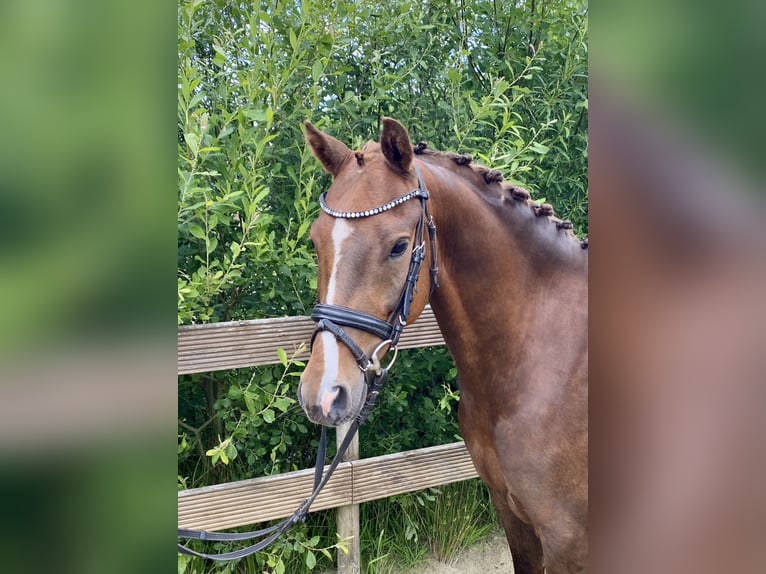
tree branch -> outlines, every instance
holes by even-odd
[[[204,458],[205,454],[205,450],[201,435],[202,431],[218,416],[216,415],[210,418],[198,428],[192,426],[179,419],[178,422],[179,426],[193,434],[199,455]]]

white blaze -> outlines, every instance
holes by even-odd
[[[352,234],[352,229],[349,223],[343,219],[335,219],[331,236],[333,248],[333,263],[328,284],[327,298],[326,301],[329,304],[335,304],[335,293],[337,280],[336,276],[342,253],[342,245],[345,241]]]
[[[332,393],[332,389],[337,378],[339,365],[339,348],[336,338],[330,332],[325,331],[321,332],[322,341],[324,367],[318,399],[326,393]],[[328,284],[326,303],[335,304],[337,281],[336,276],[339,266],[344,242],[350,237],[353,228],[343,219],[335,219],[331,236],[334,256]],[[322,403],[323,411],[326,417],[329,407]]]

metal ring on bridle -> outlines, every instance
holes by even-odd
[[[372,369],[375,374],[380,375],[384,370],[386,371],[390,369],[394,364],[398,355],[398,346],[391,346],[392,342],[389,338],[388,340],[382,341],[372,352],[370,356],[370,362],[367,369]],[[380,359],[378,356],[378,352],[385,346],[389,346],[386,352],[393,351],[393,355],[388,365],[383,369],[381,366]]]

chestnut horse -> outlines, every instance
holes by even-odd
[[[380,143],[369,142],[357,153],[306,121],[305,135],[312,152],[334,179],[329,191],[321,197],[322,212],[310,228],[318,259],[319,324],[297,394],[310,420],[332,427],[356,418],[366,399],[365,366],[359,356],[376,358],[389,333],[369,327],[389,323],[400,327],[415,320],[429,300],[459,374],[459,426],[478,474],[489,488],[494,505],[504,527],[516,574],[584,572],[587,553],[587,245],[572,235],[570,223],[553,217],[551,206],[534,204],[525,189],[502,183],[501,173],[473,163],[469,156],[430,150],[424,143],[413,148],[407,130],[393,119],[384,118]],[[413,273],[415,259],[432,261],[432,273]],[[425,235],[422,228],[430,222],[438,228],[438,237]],[[321,318],[338,320],[344,327],[330,329]]]

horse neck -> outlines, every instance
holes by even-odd
[[[565,315],[574,307],[585,309],[587,296],[587,259],[578,242],[546,218],[536,216],[528,203],[513,199],[497,184],[480,190],[470,170],[463,178],[449,168],[427,162],[422,164],[431,198],[429,204],[438,230],[439,266],[439,286],[432,294],[431,303],[447,344],[457,363],[486,360],[486,354],[496,348],[506,356],[508,346],[520,345],[533,334],[550,327],[551,317]],[[583,305],[571,305],[574,298]],[[504,350],[497,347],[500,341]]]

